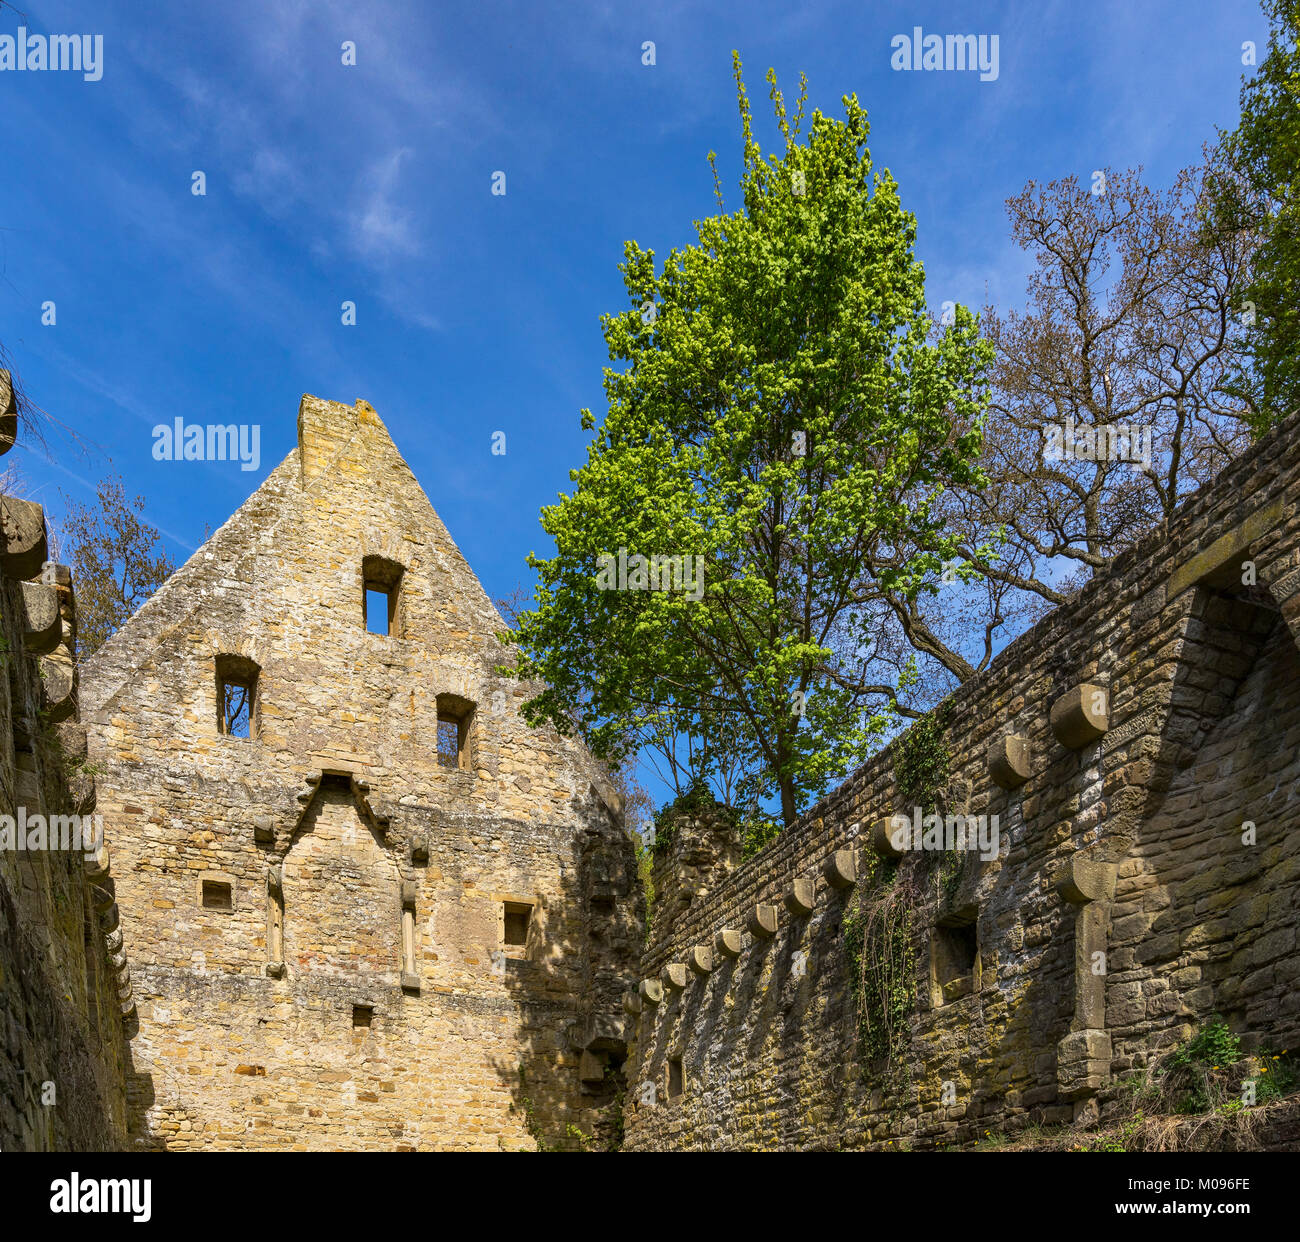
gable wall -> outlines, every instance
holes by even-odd
[[[252,497],[97,656],[87,676],[86,715],[123,920],[133,945],[140,1028],[131,1041],[131,1126],[136,1145],[176,1147],[524,1147],[607,1126],[613,1082],[581,1084],[582,1055],[598,1027],[614,1041],[593,1057],[603,1065],[617,1048],[618,998],[634,950],[633,859],[618,816],[593,784],[603,779],[576,745],[527,726],[517,714],[527,689],[497,674],[499,618],[371,409],[303,398],[299,446]],[[217,726],[216,656],[250,658],[260,667],[257,737],[223,737]],[[362,558],[373,553],[402,564],[402,637],[366,634],[362,620]],[[436,762],[437,695],[476,702],[472,770],[448,770]],[[502,958],[500,916],[505,894],[537,903],[532,960]],[[233,886],[230,912],[202,906],[204,876]],[[371,1027],[353,1028],[353,1006],[373,1007]],[[282,973],[272,929],[281,900]],[[403,934],[412,936],[413,970],[403,959]]]

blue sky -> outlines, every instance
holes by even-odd
[[[373,404],[488,591],[499,597],[530,578],[524,555],[548,550],[537,519],[585,454],[579,408],[602,411],[600,313],[625,307],[617,265],[628,237],[662,255],[693,238],[692,221],[715,210],[707,151],[717,149],[725,190],[734,186],[740,151],[730,51],[740,50],[765,145],[773,138],[763,75],[773,65],[790,99],[806,71],[811,106],[839,114],[841,94],[855,92],[870,114],[874,161],[892,171],[917,222],[930,302],[1021,304],[1028,264],[1008,237],[1003,201],[1029,181],[1140,164],[1162,185],[1237,115],[1243,40],[1264,44],[1268,28],[1254,0],[989,5],[921,3],[554,4],[345,2],[19,2],[0,6],[0,33],[103,34],[103,75],[0,72],[4,173],[0,199],[0,336],[34,401],[92,445],[84,454],[55,439],[55,463],[22,446],[7,458],[57,522],[64,491],[84,501],[111,460],[181,561],[247,497],[293,445],[300,393]],[[175,419],[261,424],[261,465],[155,462],[152,427]],[[919,26],[927,33],[998,34],[999,78],[891,70],[891,38]],[[356,302],[357,325],[340,324],[342,301]],[[506,432],[506,455],[491,454],[492,432]],[[356,66],[341,64],[344,40],[356,43]],[[190,193],[195,170],[205,173],[207,196]],[[495,171],[506,172],[506,195],[490,194]],[[41,325],[44,302],[56,303],[57,324]],[[655,42],[655,66],[642,65],[644,41]]]

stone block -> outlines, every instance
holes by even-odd
[[[274,840],[274,827],[273,820],[268,816],[258,816],[253,820],[255,842],[261,844],[271,844]]]
[[[811,880],[802,878],[795,880],[792,886],[784,895],[784,904],[794,917],[805,917],[811,913],[815,907],[815,886]]]
[[[1075,852],[1069,857],[1056,879],[1056,888],[1064,900],[1073,904],[1083,904],[1099,900],[1108,901],[1114,897],[1118,867],[1116,863],[1099,858],[1086,848]]]
[[[1055,701],[1050,711],[1050,725],[1057,739],[1068,749],[1078,749],[1102,737],[1109,728],[1109,693],[1105,688],[1091,683],[1083,683],[1072,688]]]
[[[1089,1029],[1070,1033],[1060,1041],[1057,1047],[1057,1080],[1059,1093],[1064,1099],[1072,1101],[1088,1097],[1096,1093],[1110,1078],[1110,1065],[1113,1053],[1110,1035],[1103,1030]]]
[[[101,884],[108,879],[110,868],[110,858],[109,849],[106,842],[100,842],[94,850],[86,852],[83,856],[83,869],[88,879],[94,884]]]
[[[21,602],[23,613],[24,643],[25,653],[29,655],[46,655],[59,646],[63,636],[63,626],[58,594],[55,588],[38,583],[23,581],[21,585]]]
[[[400,984],[403,991],[408,992],[419,993],[421,989],[421,981],[419,975],[414,973],[403,971],[400,977]]]
[[[605,1060],[593,1052],[584,1050],[581,1054],[579,1068],[579,1077],[581,1081],[590,1083],[603,1082],[605,1075],[606,1067]]]
[[[907,837],[900,834],[899,840],[895,838],[896,829],[891,816],[874,822],[870,830],[869,843],[872,849],[879,855],[886,858],[900,858],[907,852],[905,845]]]
[[[641,996],[638,992],[629,990],[623,993],[622,1002],[624,1012],[631,1016],[639,1015],[642,1011],[643,1005]]]
[[[998,786],[1009,790],[1018,787],[1028,779],[1032,772],[1029,743],[1025,735],[1009,734],[997,738],[989,748],[987,758],[990,777]]]
[[[740,956],[742,948],[742,936],[740,930],[730,929],[721,929],[714,937],[713,946],[715,953],[719,956],[730,959],[735,959]]]
[[[11,373],[6,370],[0,370],[0,455],[7,453],[17,440],[18,420],[17,404],[13,390]]]
[[[70,566],[51,561],[43,562],[40,578],[41,582],[45,584],[70,589],[72,585],[72,572]]]
[[[644,1004],[657,1007],[663,1000],[663,987],[658,979],[643,979],[639,985],[639,995]]]
[[[664,987],[672,991],[680,991],[685,988],[687,981],[687,967],[685,963],[671,963],[661,968],[660,979]]]
[[[712,972],[714,968],[714,961],[711,948],[706,945],[696,945],[689,950],[687,956],[687,965],[696,975],[705,976]]]
[[[414,880],[406,879],[401,880],[401,903],[404,908],[410,909],[414,909],[416,904],[417,890],[417,886]]]
[[[41,686],[41,711],[46,721],[52,724],[61,722],[72,716],[76,708],[76,698],[75,693],[77,682],[76,668],[65,646],[60,646],[50,654],[41,656],[39,662],[39,675]]]
[[[842,849],[834,852],[826,860],[822,867],[823,876],[832,888],[843,889],[853,886],[857,881],[857,864],[855,852],[851,849]]]
[[[747,927],[751,934],[757,938],[766,939],[775,935],[778,924],[778,915],[777,908],[773,905],[760,903],[753,908],[747,921]]]
[[[7,577],[23,580],[34,578],[39,574],[48,556],[44,515],[41,505],[8,496],[0,496],[0,565]]]

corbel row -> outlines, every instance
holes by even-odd
[[[99,839],[93,851],[83,854],[83,868],[90,890],[91,899],[102,934],[108,962],[114,974],[119,1012],[123,1019],[127,1018],[136,1007],[129,965],[124,948],[119,912],[111,874],[110,854],[106,841]]]
[[[1067,749],[1078,750],[1100,739],[1110,729],[1108,688],[1091,683],[1081,683],[1068,690],[1053,703],[1049,713],[1049,723],[1055,737]],[[1009,734],[996,739],[989,748],[987,762],[990,778],[1000,787],[1010,790],[1024,784],[1033,773],[1034,767],[1030,744],[1023,734]]]
[[[75,656],[76,612],[70,567],[49,562],[47,534],[43,508],[37,503],[0,495],[0,572],[19,583],[18,602],[23,654],[36,660],[36,680],[39,687],[39,711],[46,724],[59,724],[76,714],[77,680]],[[108,845],[101,837],[83,856],[83,869],[92,905],[102,936],[107,960],[114,975],[119,1014],[125,1019],[136,1008],[112,877]],[[18,427],[17,411],[10,373],[0,369],[0,456],[14,446]],[[69,791],[78,815],[87,818],[95,803],[93,780],[72,780]],[[29,782],[24,782],[22,758],[18,756],[20,797],[24,783],[35,786],[35,769],[28,771]]]
[[[0,567],[6,577],[17,580],[20,589],[18,599],[24,654],[36,658],[42,716],[50,723],[58,723],[72,716],[76,709],[75,608],[70,568],[47,560],[48,550],[44,514],[41,505],[8,496],[0,496]]]
[[[685,954],[685,960],[664,965],[657,978],[642,979],[636,991],[624,992],[623,1010],[630,1015],[639,1015],[647,1007],[657,1007],[669,995],[683,992],[692,979],[707,979],[724,961],[740,959],[745,947],[743,931],[735,928],[723,928],[714,935],[712,943],[692,946]],[[833,852],[823,863],[822,875],[830,889],[847,889],[857,883],[857,860],[853,849],[844,848]],[[768,903],[757,903],[751,909],[745,923],[750,947],[776,937],[781,921],[780,906]],[[792,919],[803,920],[817,908],[817,887],[813,879],[801,877],[794,880],[783,896],[782,905]]]

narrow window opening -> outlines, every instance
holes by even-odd
[[[258,666],[252,661],[238,656],[218,656],[216,663],[218,729],[223,735],[248,740],[256,736],[258,720]]]
[[[506,902],[504,906],[504,942],[507,947],[527,947],[528,933],[533,908],[528,904]]]
[[[368,632],[385,636],[389,635],[393,608],[393,596],[387,592],[367,587],[365,594],[365,623]]]
[[[208,909],[229,911],[233,909],[232,885],[227,882],[204,880],[202,884],[202,907]]]
[[[358,1029],[367,1029],[372,1026],[373,1018],[373,1006],[359,1005],[354,1005],[352,1009],[352,1027]]]
[[[958,924],[936,926],[933,930],[933,979],[938,991],[937,1003],[947,1003],[970,994],[975,988],[975,974],[978,963],[978,946],[977,925],[973,922]]]
[[[366,556],[363,560],[362,572],[363,586],[363,625],[368,632],[376,635],[400,637],[399,610],[401,581],[404,570],[397,563],[378,556]]]
[[[457,720],[446,718],[440,715],[438,721],[438,762],[442,767],[455,768],[460,767],[460,725]]]
[[[473,770],[471,743],[475,704],[454,694],[437,695],[437,756],[439,765],[448,769]]]
[[[667,1094],[669,1099],[679,1098],[683,1093],[684,1085],[683,1067],[681,1058],[669,1058],[667,1062]]]

